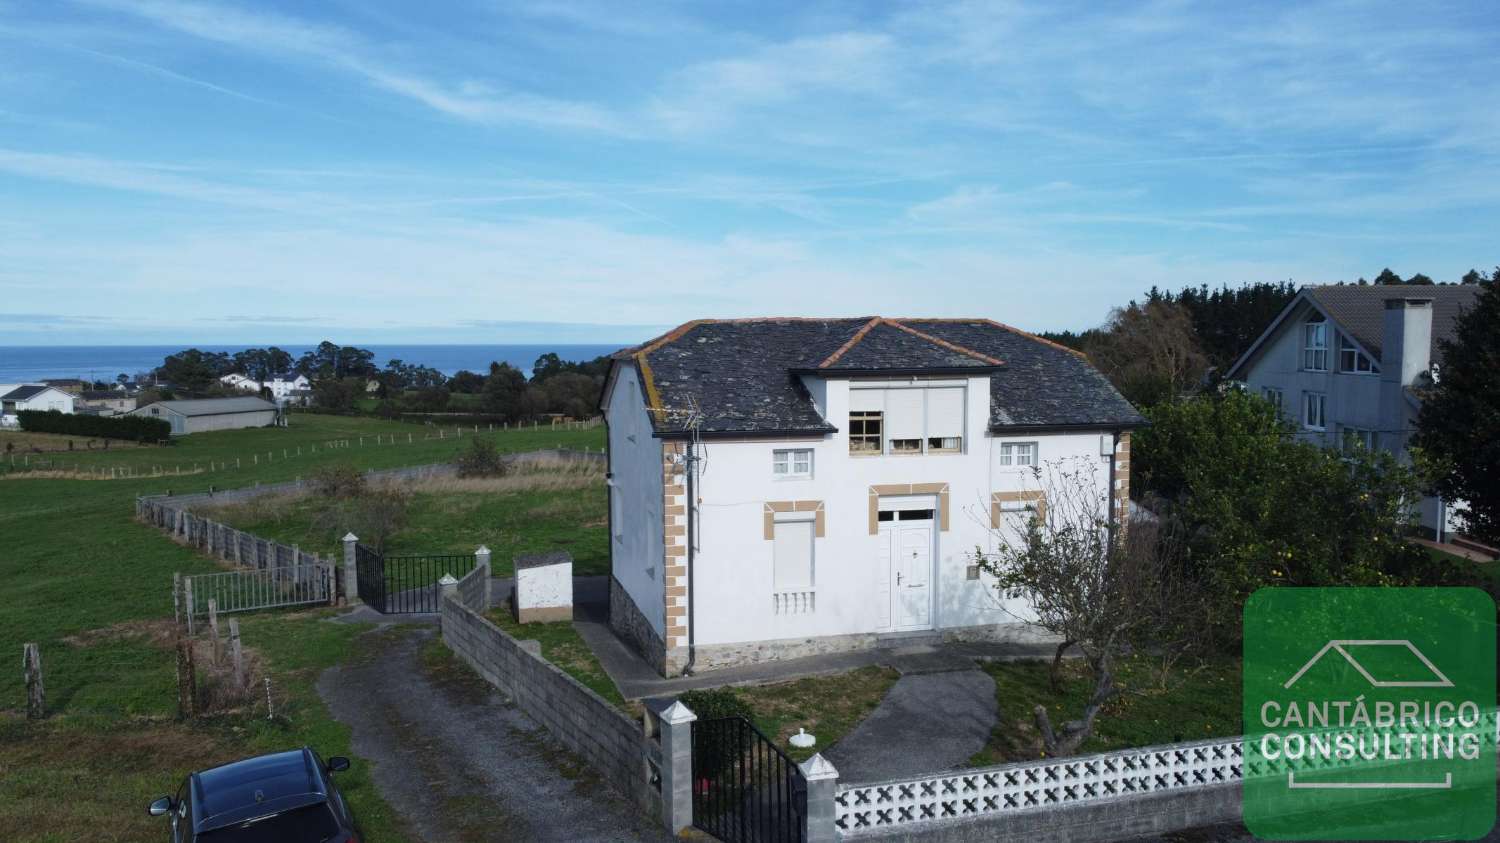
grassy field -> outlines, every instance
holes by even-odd
[[[1080,747],[1080,753],[1238,735],[1241,731],[1241,682],[1239,661],[1229,660],[1213,662],[1199,669],[1180,669],[1164,687],[1150,681],[1150,665],[1143,661],[1127,660],[1118,666],[1119,676],[1138,690],[1115,697],[1099,714],[1093,736]],[[1000,720],[987,747],[970,761],[976,766],[1037,759],[1044,755],[1031,712],[1037,704],[1046,705],[1054,725],[1078,717],[1092,688],[1082,663],[1073,659],[1064,663],[1062,693],[1053,693],[1048,680],[1050,663],[1037,661],[987,662],[983,668],[995,678]]]
[[[0,430],[0,454],[23,457],[27,453],[40,452],[48,453],[57,452],[104,450],[104,440],[64,434],[29,432],[8,429]],[[154,448],[158,446],[110,440],[109,450]],[[4,460],[7,467],[10,461],[7,455]]]
[[[412,493],[406,526],[387,539],[387,555],[468,554],[482,545],[492,550],[492,570],[498,576],[510,576],[515,555],[565,549],[574,556],[574,575],[601,575],[609,573],[607,497],[602,463],[522,464],[509,476],[494,478],[437,478],[396,484]],[[199,508],[201,514],[243,530],[320,553],[338,554],[344,529],[338,520],[327,515],[337,505],[311,493],[268,496],[239,504]]]
[[[311,743],[325,755],[349,754],[349,731],[331,719],[311,687],[321,669],[349,657],[358,628],[324,622],[325,611],[243,616],[243,641],[261,657],[280,701],[274,722],[250,711],[176,724],[173,658],[160,627],[169,616],[171,574],[214,571],[214,563],[132,519],[135,495],[290,480],[326,462],[349,461],[368,469],[447,461],[468,439],[420,439],[423,428],[365,418],[297,415],[290,428],[197,433],[168,448],[136,448],[68,455],[82,467],[162,464],[168,454],[180,463],[233,463],[235,456],[276,452],[271,463],[199,475],[117,480],[63,480],[11,475],[0,479],[0,533],[7,537],[0,558],[0,588],[8,596],[0,613],[0,649],[18,661],[22,642],[39,642],[45,668],[49,718],[37,724],[20,719],[24,691],[19,670],[0,671],[0,839],[8,841],[73,841],[87,828],[89,840],[122,841],[161,839],[166,829],[143,811],[147,800],[171,791],[185,771],[253,752]],[[408,839],[370,782],[368,766],[356,758],[353,769],[340,780],[346,795],[375,843]],[[503,451],[519,451],[558,446],[601,448],[603,429],[509,431],[493,435]],[[320,443],[362,438],[366,445],[326,451]],[[293,454],[300,445],[304,456],[279,459],[281,448]]]

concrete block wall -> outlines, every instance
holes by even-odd
[[[1176,790],[1074,804],[996,814],[967,821],[937,822],[903,828],[884,833],[843,834],[843,839],[895,840],[929,843],[1099,843],[1147,835],[1158,835],[1238,820],[1241,816],[1241,785],[1237,782],[1205,788]]]
[[[464,606],[482,612],[487,608],[486,603],[487,599],[486,580],[489,573],[487,569],[477,566],[457,582],[457,592],[460,600]]]
[[[441,632],[446,645],[488,681],[509,696],[522,711],[545,728],[564,747],[583,758],[604,781],[644,811],[660,817],[661,795],[652,781],[653,765],[660,764],[660,746],[638,723],[554,665],[531,651],[468,606],[466,599],[456,594],[441,601]]]

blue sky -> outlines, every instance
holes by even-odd
[[[293,3],[100,0],[0,3],[0,344],[126,342],[626,341],[693,317],[755,315],[981,315],[1033,329],[1087,328],[1148,286],[1276,280],[1319,283],[1373,276],[1383,267],[1447,279],[1500,262],[1500,15],[1491,4],[1334,3],[1252,4],[993,2],[870,3],[358,2]]]

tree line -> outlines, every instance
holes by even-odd
[[[566,361],[552,351],[538,357],[528,374],[506,362],[492,362],[486,372],[460,371],[450,377],[432,367],[392,358],[384,367],[377,366],[371,350],[326,341],[297,357],[279,347],[253,348],[231,353],[190,348],[167,356],[152,374],[159,386],[153,388],[147,399],[193,396],[240,395],[244,391],[222,384],[221,377],[235,373],[263,383],[279,375],[308,377],[313,405],[329,412],[354,412],[364,399],[375,399],[374,412],[390,418],[404,413],[479,412],[506,421],[524,421],[551,414],[585,419],[597,413],[597,400],[611,362],[608,355],[582,362]]]

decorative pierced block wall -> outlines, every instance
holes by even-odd
[[[1010,812],[1057,807],[1168,790],[1211,787],[1239,780],[1242,776],[1242,743],[1236,739],[1133,750],[1049,761],[1005,765],[912,780],[840,787],[835,795],[835,825],[842,836],[876,835],[919,823],[964,820]]]

